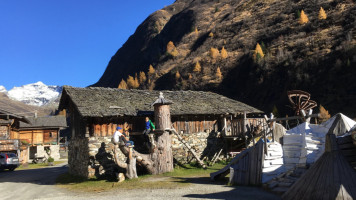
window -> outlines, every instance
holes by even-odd
[[[9,153],[7,154],[9,158],[17,157],[16,154],[12,153]]]
[[[53,138],[51,137],[53,137],[53,133],[51,131],[49,134],[49,137]]]

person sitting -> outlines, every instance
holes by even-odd
[[[133,147],[134,146],[134,142],[133,141],[129,141],[122,132],[124,130],[120,127],[117,127],[113,137],[113,143],[115,144],[124,143],[125,146],[129,146]]]
[[[145,129],[143,133],[145,136],[149,136],[147,135],[151,132],[151,128],[154,132],[155,129],[155,126],[149,118],[150,117],[146,117],[145,120]]]

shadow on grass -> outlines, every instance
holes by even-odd
[[[86,182],[99,182],[97,181],[113,182],[113,183],[117,182],[117,179],[112,177],[107,177],[103,176],[99,178],[89,178],[89,179],[84,177],[70,174],[68,172],[63,174],[62,174],[57,177],[56,182],[58,184],[65,185],[76,184]]]

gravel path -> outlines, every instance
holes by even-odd
[[[94,200],[128,199],[132,200],[139,199],[165,200],[186,199],[280,199],[279,197],[256,187],[231,187],[224,185],[210,182],[209,178],[189,178],[190,185],[186,187],[178,189],[158,189],[116,190],[112,190],[107,192],[95,193],[81,193],[71,192],[53,185],[56,177],[60,174],[67,172],[67,166],[60,166],[58,167],[50,167],[41,169],[27,170],[21,170],[12,172],[6,171],[0,173],[0,189],[1,199],[54,199],[58,200],[77,199]],[[154,184],[154,180],[150,180],[150,181]]]

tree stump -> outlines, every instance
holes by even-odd
[[[136,165],[136,158],[132,156],[132,147],[129,147],[129,151],[128,162],[126,170],[126,172],[125,176],[129,179],[138,178],[137,174]]]
[[[173,157],[171,143],[171,135],[165,130],[171,128],[171,120],[170,109],[169,105],[173,103],[164,98],[161,92],[159,97],[152,105],[154,106],[155,116],[156,129],[153,134],[149,137],[151,141],[151,147],[157,147],[155,148],[151,148],[150,154],[141,154],[127,147],[123,146],[119,146],[121,150],[126,157],[133,157],[129,161],[127,168],[127,177],[135,176],[136,172],[135,164],[137,160],[137,162],[148,171],[149,174],[160,174],[173,171]]]

